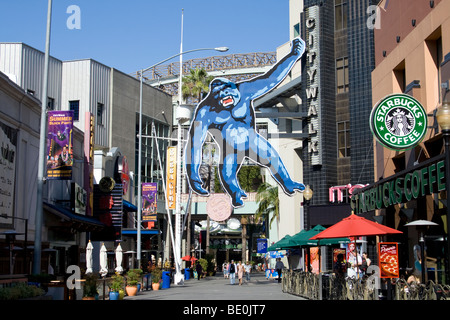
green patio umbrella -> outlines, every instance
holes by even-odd
[[[290,235],[286,235],[286,236],[282,238],[282,239],[268,247],[267,250],[268,251],[273,251],[282,250],[288,248],[294,244],[294,243],[289,240],[292,238]]]
[[[291,237],[289,243],[291,244],[287,244],[287,248],[292,248],[297,247],[308,246],[331,245],[343,243],[349,243],[351,239],[347,238],[334,238],[315,240],[310,240],[310,238],[318,234],[326,229],[326,228],[320,225],[316,225],[313,229],[307,230],[303,230]]]

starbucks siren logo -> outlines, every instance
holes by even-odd
[[[372,132],[379,142],[388,148],[396,150],[403,150],[411,148],[420,142],[424,138],[427,128],[427,116],[426,112],[422,106],[417,100],[410,96],[405,94],[394,94],[386,97],[377,104],[372,111],[370,118],[370,125]]]

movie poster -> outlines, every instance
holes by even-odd
[[[47,178],[55,180],[72,180],[73,150],[73,111],[48,111],[48,118],[47,149]]]
[[[150,221],[157,222],[157,183],[142,183],[142,221],[145,222],[152,222]]]

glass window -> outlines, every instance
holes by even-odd
[[[345,57],[344,58],[340,58],[336,60],[336,79],[337,93],[341,93],[348,92],[349,86],[349,78],[348,63],[348,59],[349,58]]]
[[[54,107],[55,102],[54,98],[48,97],[47,100],[47,110],[54,110],[54,109],[55,105]]]
[[[343,0],[335,0],[335,30],[339,30],[347,28],[347,3]]]
[[[104,125],[104,104],[100,103],[97,103],[97,125]]]
[[[338,122],[337,126],[338,134],[338,157],[340,158],[349,157],[350,155],[350,126],[349,121],[346,121],[342,122]]]
[[[69,101],[69,110],[73,111],[74,113],[73,121],[79,121],[79,100],[75,100],[73,101]]]

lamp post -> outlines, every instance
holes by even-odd
[[[303,196],[305,200],[304,207],[304,209],[306,209],[307,220],[307,224],[306,226],[309,231],[310,225],[309,208],[308,209],[309,202],[313,195],[313,192],[309,185],[308,184],[305,188],[305,189],[303,192]]]
[[[143,74],[144,72],[153,68],[181,55],[193,52],[211,50],[222,52],[228,51],[228,47],[217,47],[215,48],[202,48],[190,50],[176,54],[153,65],[147,68],[140,70],[139,74],[140,82],[139,116],[138,151],[138,198],[137,202],[138,207],[137,214],[138,215],[137,222],[137,255],[138,265],[140,265],[141,255],[141,225],[142,203],[142,192],[141,188],[142,178],[142,124],[143,102]],[[174,251],[177,278],[181,273],[180,265],[181,253],[177,250],[181,249],[175,246]],[[176,199],[177,197],[177,204],[180,199],[180,195],[177,191]],[[177,163],[181,165],[181,159],[177,159]],[[182,67],[180,64],[180,78],[182,71]],[[181,145],[179,137],[178,140],[178,146]],[[174,241],[172,237],[172,242],[174,245]],[[179,124],[177,128],[181,128]],[[180,156],[179,152],[177,156]],[[181,104],[181,100],[180,102],[179,107]]]
[[[447,235],[447,264],[446,268],[447,284],[450,283],[450,203],[449,199],[450,189],[450,102],[444,101],[442,105],[438,109],[436,113],[436,118],[438,123],[441,128],[444,141],[445,151],[445,177],[446,195],[447,199],[446,204],[446,213]]]

